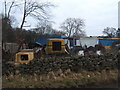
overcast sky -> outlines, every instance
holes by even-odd
[[[109,27],[113,27],[117,28],[118,26],[118,1],[120,0],[44,0],[42,1],[47,1],[52,3],[56,5],[56,7],[51,9],[51,10],[53,16],[52,21],[56,22],[53,25],[53,26],[55,29],[59,29],[61,23],[67,18],[71,17],[76,18],[80,18],[84,20],[85,22],[85,31],[88,36],[94,36],[103,35],[102,30],[103,32],[104,28]],[[34,22],[30,21],[31,19],[28,20],[32,23],[31,24]],[[31,26],[34,27],[34,26],[35,25]],[[40,1],[42,0],[38,0]]]
[[[108,26],[109,27],[113,27],[117,28],[118,26],[118,1],[120,0],[47,0],[50,1],[56,4],[57,5],[59,6],[55,8],[51,11],[53,11],[53,15],[55,16],[53,20],[54,21],[57,23],[53,26],[56,28],[58,28],[61,23],[67,18],[70,17],[80,18],[85,20],[85,26],[86,24],[85,30],[88,36],[89,35],[95,36],[98,35],[103,35],[102,32],[104,28]]]

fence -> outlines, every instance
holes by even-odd
[[[20,46],[16,43],[3,43],[3,48],[5,51],[9,51],[11,53],[16,53],[18,49],[18,46]]]

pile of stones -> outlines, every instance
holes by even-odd
[[[7,71],[15,73],[17,71],[21,72],[19,73],[28,74],[34,74],[34,73],[38,74],[42,74],[47,73],[53,71],[58,71],[60,69],[63,71],[67,70],[68,69],[69,69],[74,72],[78,72],[82,69],[90,71],[97,71],[101,72],[102,70],[106,70],[117,69],[118,67],[118,60],[120,57],[120,55],[108,54],[110,53],[103,55],[93,55],[79,56],[73,57],[75,56],[69,57],[63,57],[65,56],[60,57],[56,56],[43,58],[35,60],[30,61],[30,63],[28,64],[22,64],[16,67],[11,65],[3,65],[3,71],[4,69],[3,73]]]

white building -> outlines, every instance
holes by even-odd
[[[76,44],[77,46],[82,45],[83,48],[86,44],[88,46],[86,47],[93,46],[94,47],[97,43],[98,45],[98,38],[96,37],[84,37],[80,38],[80,39],[76,41]]]

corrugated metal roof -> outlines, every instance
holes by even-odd
[[[57,36],[47,37],[41,37],[37,39],[34,40],[34,43],[40,43],[41,45],[45,45],[47,41],[47,39],[56,38],[62,39],[66,37],[67,36],[61,35]]]

